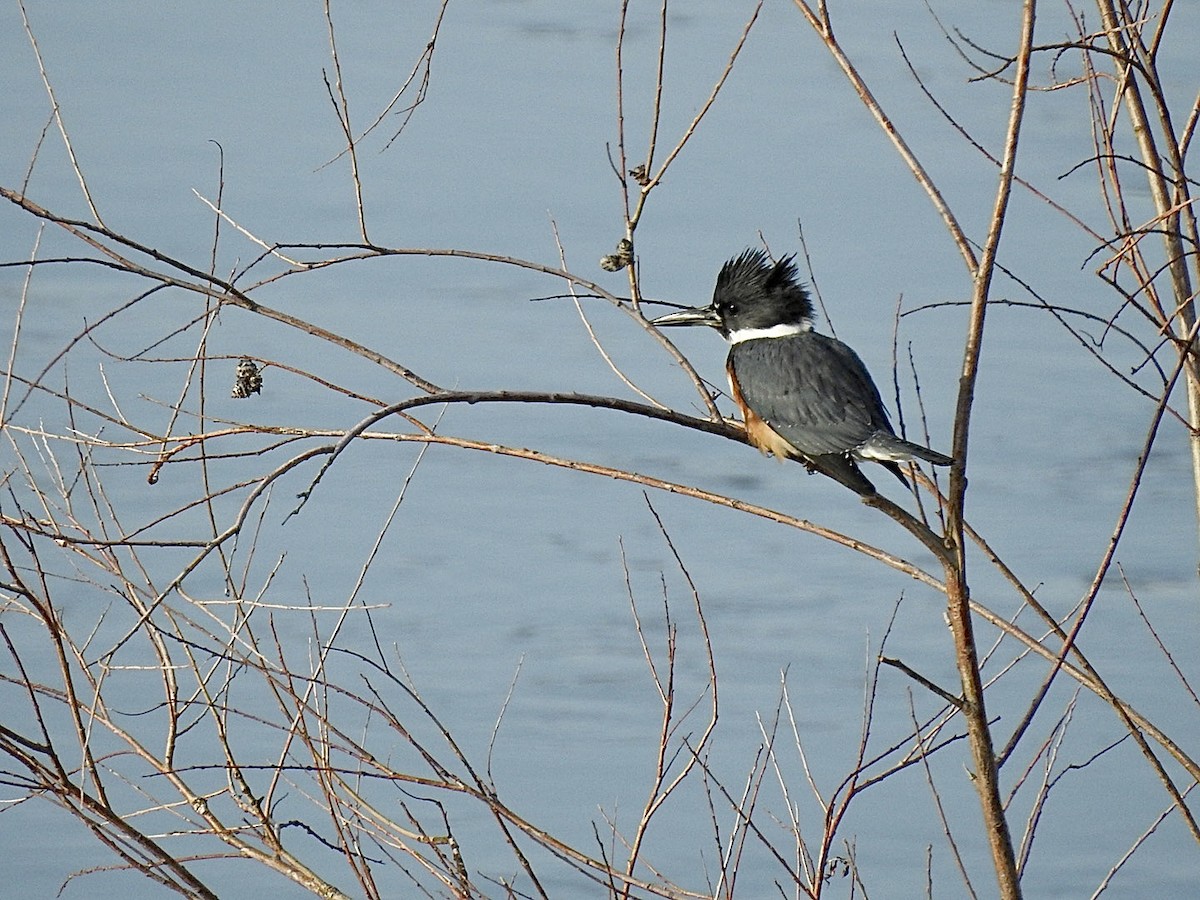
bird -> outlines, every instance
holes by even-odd
[[[726,366],[732,398],[740,410],[750,444],[782,460],[795,459],[841,483],[865,498],[877,494],[874,484],[859,470],[858,461],[878,461],[909,487],[897,462],[921,460],[940,466],[952,465],[954,458],[896,436],[874,381],[859,356],[846,343],[813,330],[813,306],[808,292],[799,280],[794,255],[773,261],[763,250],[751,249],[725,263],[718,274],[711,304],[705,307],[686,308],[652,319],[654,326],[705,325],[716,329],[730,342]]]

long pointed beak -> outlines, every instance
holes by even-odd
[[[723,326],[720,317],[713,306],[701,308],[687,308],[670,313],[652,320],[652,324],[659,326],[696,325],[703,325],[719,329]]]

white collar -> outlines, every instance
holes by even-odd
[[[729,332],[728,340],[731,345],[751,340],[789,337],[810,331],[812,327],[812,320],[805,319],[797,323],[788,323],[776,325],[768,328],[744,328]]]

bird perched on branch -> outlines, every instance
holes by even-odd
[[[712,302],[708,307],[683,309],[652,320],[657,326],[706,325],[717,329],[731,343],[726,365],[732,396],[742,413],[749,441],[758,449],[782,459],[796,459],[865,496],[876,494],[875,486],[859,471],[857,460],[879,461],[908,486],[897,462],[917,459],[944,466],[954,462],[951,457],[898,437],[892,429],[876,385],[858,355],[843,342],[812,330],[814,312],[808,293],[799,282],[793,256],[774,262],[761,250],[749,250],[724,264],[718,276]]]

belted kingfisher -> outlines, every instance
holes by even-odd
[[[748,250],[722,267],[717,279],[712,304],[703,308],[688,308],[653,319],[655,326],[706,325],[718,330],[730,343],[726,367],[732,396],[741,411],[748,438],[754,446],[781,459],[798,459],[811,470],[818,470],[864,496],[875,495],[875,487],[859,470],[856,460],[879,461],[908,486],[897,462],[918,459],[937,465],[951,465],[953,458],[895,436],[878,390],[860,357],[845,343],[812,330],[813,308],[808,293],[799,282],[793,256],[774,262],[761,250]]]

